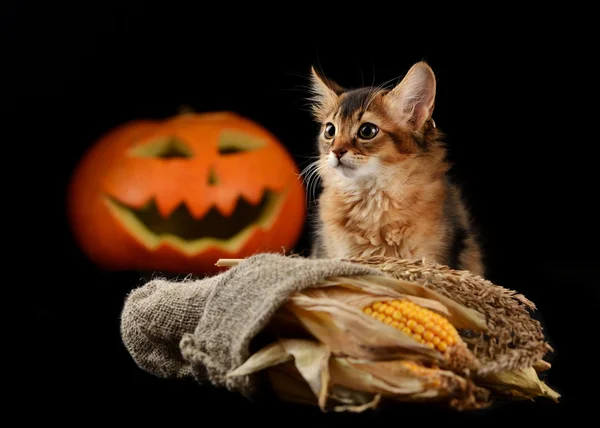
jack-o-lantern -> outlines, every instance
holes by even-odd
[[[298,169],[291,156],[277,138],[262,126],[248,119],[229,112],[203,114],[187,113],[160,121],[143,120],[126,123],[104,135],[84,156],[72,176],[68,197],[68,213],[73,232],[83,252],[101,267],[112,270],[146,270],[181,273],[209,273],[219,270],[214,265],[219,258],[239,258],[262,252],[292,250],[300,237],[306,216],[305,191],[298,177]]]

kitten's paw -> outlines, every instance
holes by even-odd
[[[356,243],[360,245],[366,245],[370,243],[371,241],[367,238],[360,235],[354,235],[353,237]]]
[[[381,237],[377,235],[378,236],[371,236],[369,239],[370,244],[374,246],[380,246],[382,243]]]
[[[400,244],[401,243],[403,234],[400,230],[394,229],[396,230],[391,230],[387,231],[385,235],[385,239],[386,243],[390,246],[396,246]]]

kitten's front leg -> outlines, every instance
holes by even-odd
[[[325,256],[325,250],[323,245],[321,242],[320,238],[316,237],[315,237],[313,243],[311,247],[310,257],[309,258],[313,259],[317,259],[324,258]]]

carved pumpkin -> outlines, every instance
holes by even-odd
[[[107,133],[86,153],[73,174],[68,197],[68,213],[73,232],[81,248],[88,257],[103,268],[114,270],[136,269],[183,273],[208,273],[218,270],[214,265],[219,258],[234,258],[245,257],[259,252],[291,250],[300,236],[306,215],[305,191],[298,177],[298,169],[288,152],[272,134],[256,123],[233,113],[224,112],[199,114],[188,113],[160,121],[143,120],[127,123]]]

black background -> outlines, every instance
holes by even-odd
[[[9,172],[5,197],[24,210],[10,214],[25,226],[10,227],[15,264],[8,267],[35,306],[12,305],[18,316],[34,321],[27,340],[19,339],[20,358],[33,358],[19,373],[35,373],[34,380],[19,379],[19,395],[36,409],[28,416],[50,420],[82,415],[91,420],[192,419],[197,425],[237,421],[277,424],[285,414],[294,422],[320,426],[359,425],[400,421],[499,423],[569,421],[591,412],[598,378],[592,347],[597,330],[598,286],[596,262],[597,219],[594,160],[597,133],[592,112],[594,83],[592,28],[587,25],[588,11],[541,10],[455,10],[433,16],[433,10],[414,12],[399,7],[368,5],[325,11],[322,6],[298,3],[267,7],[203,4],[192,8],[174,5],[150,6],[141,2],[105,3],[62,6],[9,2],[2,5],[3,83],[1,103],[5,126],[5,174]],[[306,76],[311,64],[318,63],[331,78],[346,86],[383,82],[402,75],[418,60],[427,60],[438,76],[435,122],[448,136],[449,155],[480,230],[491,281],[526,294],[536,305],[554,349],[548,383],[564,395],[559,405],[542,399],[535,402],[506,405],[470,414],[407,407],[358,415],[327,415],[297,406],[252,404],[235,395],[186,382],[157,379],[138,369],[119,340],[119,315],[126,293],[144,281],[139,272],[105,272],[95,267],[77,250],[65,216],[65,187],[79,158],[94,141],[114,126],[134,118],[163,118],[174,114],[182,104],[200,111],[233,110],[268,127],[288,148],[301,167],[314,152],[315,126],[306,108]],[[311,241],[306,229],[296,251],[307,251]]]

